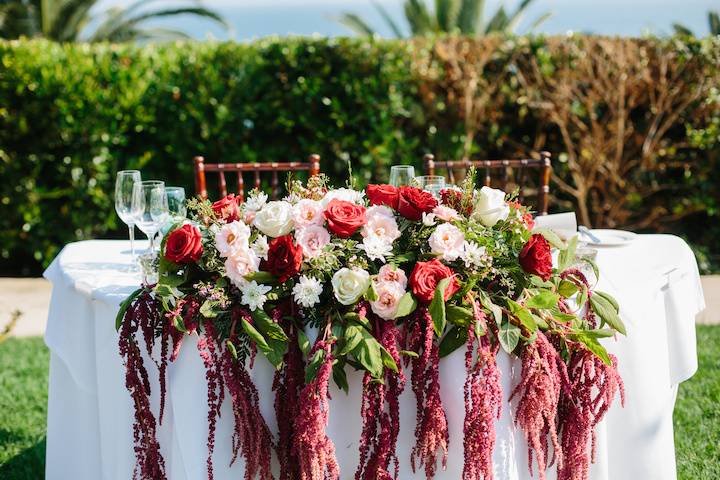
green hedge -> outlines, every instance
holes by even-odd
[[[596,225],[628,225],[681,233],[717,256],[718,221],[718,150],[720,143],[718,42],[710,40],[607,40],[611,48],[632,46],[635,63],[646,63],[662,77],[662,60],[682,64],[683,87],[703,92],[683,105],[662,134],[652,166],[632,164],[632,153],[624,153],[620,163],[630,165],[623,178],[652,188],[650,197],[638,188],[619,193],[613,184],[595,179],[584,198],[571,189],[579,178],[576,164],[589,154],[582,142],[588,132],[575,120],[570,142],[546,104],[563,101],[549,81],[599,45],[596,37],[552,38],[497,38],[485,40],[446,38],[410,42],[337,39],[267,39],[248,44],[226,43],[185,43],[154,45],[62,45],[41,41],[0,42],[0,220],[0,273],[37,274],[67,242],[84,238],[122,235],[124,231],[113,210],[113,173],[122,168],[141,168],[145,178],[156,177],[192,189],[192,156],[201,153],[210,161],[300,160],[313,151],[322,155],[322,170],[343,183],[350,163],[359,183],[385,179],[389,164],[412,161],[419,165],[422,154],[430,150],[443,159],[468,154],[492,157],[526,155],[544,148],[556,154],[556,179],[568,188],[555,190],[554,209],[574,208],[581,202]],[[578,104],[569,112],[584,121],[603,121],[607,100],[599,99],[593,108]],[[657,99],[640,97],[630,116],[637,129],[657,107]],[[486,91],[474,91],[477,107],[469,113],[462,93],[474,70]],[[625,206],[621,216],[606,206],[620,200]],[[638,143],[636,132],[628,131],[623,138],[628,145]],[[652,214],[652,226],[637,221]],[[571,80],[582,91],[584,79]]]

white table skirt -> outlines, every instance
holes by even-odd
[[[629,336],[605,342],[610,352],[617,354],[626,392],[626,407],[617,402],[598,429],[597,456],[591,471],[591,480],[674,480],[676,476],[672,415],[678,384],[692,376],[697,367],[695,339],[695,317],[704,307],[699,275],[693,253],[680,238],[664,235],[642,235],[629,247],[600,249],[598,260],[602,276],[598,288],[617,297]],[[131,479],[134,460],[132,445],[133,408],[124,383],[124,369],[118,350],[114,319],[119,303],[138,285],[139,277],[121,271],[129,261],[127,241],[86,241],[67,245],[44,274],[54,284],[45,340],[51,351],[48,416],[46,477],[50,479]],[[185,341],[180,356],[168,369],[168,407],[159,435],[170,480],[198,480],[206,478],[207,403],[204,368],[195,347],[195,337]],[[333,387],[328,434],[334,442],[343,480],[353,477],[357,461],[361,423],[360,416],[361,374],[349,372],[349,396]],[[441,393],[449,422],[450,444],[447,470],[438,474],[437,479],[461,479],[463,455],[462,449],[464,348],[440,362]],[[502,418],[496,423],[497,441],[494,457],[495,479],[502,480],[531,479],[527,466],[527,448],[521,432],[513,427],[514,405],[504,402]],[[243,478],[242,460],[229,468],[232,418],[227,400],[218,426],[214,454],[216,480]],[[402,480],[425,477],[410,471],[409,456],[414,441],[415,403],[409,386],[401,398],[401,432],[398,447]],[[271,429],[277,430],[273,409],[272,368],[260,354],[251,374],[260,392],[262,412]],[[506,397],[519,379],[520,363],[501,352],[498,358]],[[157,382],[155,367],[150,372]],[[153,398],[156,413],[158,398]]]

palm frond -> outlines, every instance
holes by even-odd
[[[485,4],[485,0],[462,0],[461,6],[459,11],[457,25],[461,33],[466,34],[474,34],[482,30],[482,26],[483,12]]]
[[[45,6],[48,2],[43,1],[43,23],[49,14],[49,25],[44,26],[43,31],[46,37],[59,41],[74,41],[78,39],[80,34],[80,26],[84,25],[89,11],[97,2],[97,0],[68,0],[60,5],[59,9],[53,14],[51,10],[45,10],[50,7]]]
[[[451,32],[456,28],[458,15],[460,7],[458,0],[435,0],[435,17],[438,30],[446,32]]]
[[[685,26],[681,24],[677,23],[673,23],[672,26],[675,33],[675,34],[680,35],[694,36],[694,34],[692,30]]]
[[[510,32],[514,31],[522,18],[525,12],[533,0],[522,0],[513,13],[510,14],[504,29],[505,31]]]
[[[538,28],[541,24],[548,20],[552,16],[552,12],[547,12],[537,17],[531,24],[528,29],[529,32],[531,32]]]
[[[373,4],[393,33],[397,38],[401,38],[404,36],[402,31],[389,13],[377,0],[373,0]]]
[[[431,17],[426,6],[422,0],[406,0],[404,6],[405,14],[409,24],[412,35],[426,35],[437,30],[437,25]]]
[[[509,21],[507,14],[503,6],[500,6],[493,16],[486,25],[484,29],[484,33],[486,34],[494,32],[505,32]]]
[[[708,17],[710,32],[711,35],[720,35],[720,14],[717,12],[709,12]]]
[[[336,19],[338,22],[357,34],[363,36],[373,36],[375,33],[373,29],[361,18],[357,14],[351,13],[345,13]]]

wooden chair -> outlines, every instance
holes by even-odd
[[[244,191],[245,185],[243,175],[248,172],[252,172],[254,179],[254,188],[261,188],[261,172],[271,172],[271,199],[277,199],[280,194],[279,172],[308,171],[309,176],[320,174],[320,156],[316,154],[309,155],[308,162],[278,162],[256,163],[225,163],[213,164],[205,163],[204,157],[200,156],[194,157],[195,184],[195,193],[204,199],[208,198],[205,172],[217,172],[219,176],[219,193],[223,196],[228,195],[226,172],[235,173],[237,180],[237,190],[236,194],[244,202]]]
[[[537,203],[534,207],[538,215],[544,215],[548,214],[549,186],[552,169],[551,164],[551,153],[542,150],[539,159],[495,160],[470,160],[448,161],[437,161],[432,154],[425,154],[424,159],[424,170],[427,175],[436,175],[437,169],[445,169],[450,183],[454,184],[456,179],[455,172],[459,170],[466,170],[473,166],[477,169],[478,173],[483,175],[483,184],[487,186],[497,186],[507,191],[509,186],[519,188],[519,201],[523,202],[526,188],[526,176],[527,170],[537,170],[537,185],[535,189],[537,196]],[[515,180],[511,180],[510,172],[516,170]],[[499,184],[493,181],[493,179],[499,180]]]

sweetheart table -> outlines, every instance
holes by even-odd
[[[597,259],[602,276],[597,287],[615,296],[621,307],[620,313],[629,335],[604,342],[608,350],[618,356],[620,373],[625,382],[626,404],[613,406],[598,430],[596,458],[591,470],[591,480],[672,480],[676,478],[672,417],[678,385],[696,372],[695,317],[704,307],[700,278],[692,250],[679,238],[667,235],[641,235],[629,246],[600,248]],[[93,240],[67,244],[43,275],[54,284],[45,339],[51,352],[48,409],[46,479],[132,479],[134,460],[132,435],[133,407],[125,385],[125,371],[119,354],[115,318],[120,302],[139,285],[140,275],[126,272],[130,257],[128,241]],[[194,345],[196,338],[187,338],[178,359],[168,368],[168,392],[166,414],[158,433],[169,479],[177,480],[206,479],[207,397],[204,366]],[[333,385],[328,435],[334,441],[343,480],[354,477],[361,426],[360,410],[362,375],[349,374],[350,392],[348,396]],[[464,353],[462,347],[440,362],[441,393],[448,417],[450,440],[447,470],[438,474],[437,479],[461,479],[463,460],[462,448]],[[512,426],[515,404],[504,402],[501,420],[496,423],[497,441],[494,456],[495,479],[503,480],[529,479],[527,447],[521,431]],[[229,401],[225,402],[218,425],[214,457],[216,480],[243,478],[242,460],[230,467],[232,423]],[[425,477],[411,472],[409,462],[415,419],[414,396],[408,386],[401,397],[401,431],[398,446],[401,480]],[[261,396],[261,410],[271,428],[277,429],[273,411],[272,366],[259,355],[251,374]],[[502,352],[497,356],[506,397],[520,377],[520,364]],[[548,479],[556,477],[551,466]],[[159,399],[153,398],[156,413]]]

